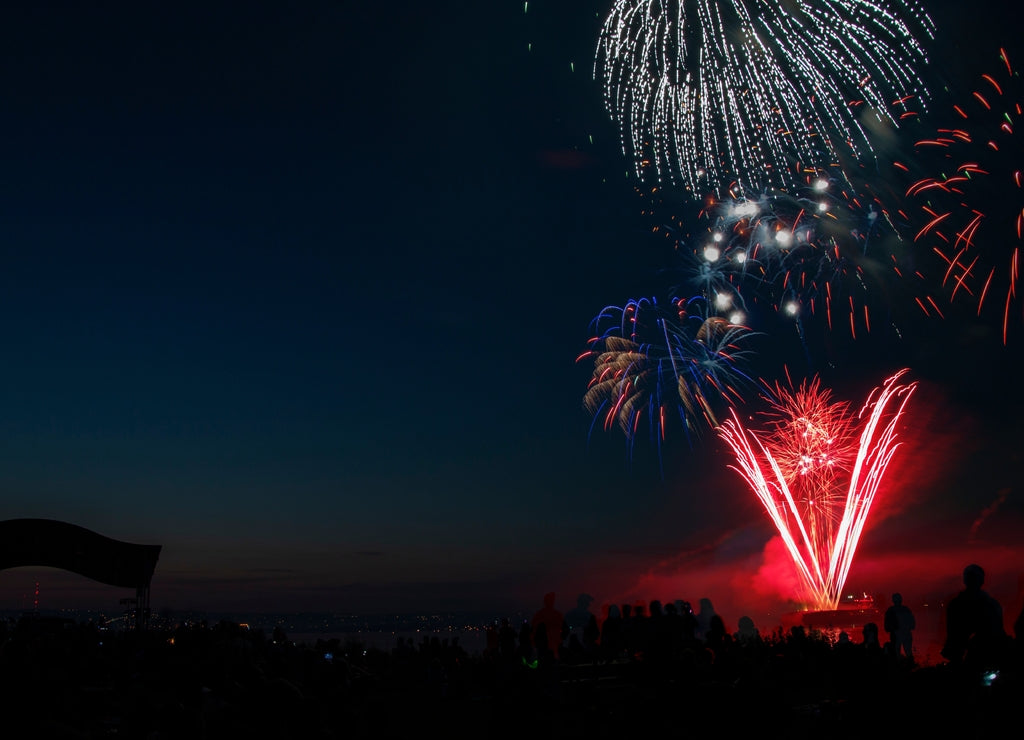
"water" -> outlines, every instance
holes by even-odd
[[[246,620],[231,620],[247,623],[250,629],[262,629],[269,637],[278,626],[283,630],[288,640],[296,644],[314,645],[318,641],[336,640],[342,645],[359,642],[367,649],[390,651],[396,647],[400,638],[417,646],[428,640],[446,641],[450,644],[455,641],[469,654],[481,655],[486,647],[486,627],[499,621],[492,615],[463,613],[457,614],[401,615],[351,615],[329,614],[269,615],[254,616]],[[512,623],[518,625],[523,619],[522,615],[510,616]]]
[[[400,639],[410,642],[418,648],[425,639],[430,640],[435,637],[442,642],[446,641],[450,644],[457,638],[459,646],[471,655],[482,655],[486,647],[486,633],[484,629],[453,629],[447,630],[435,630],[393,631],[366,630],[351,632],[313,632],[288,634],[289,640],[298,645],[314,645],[319,641],[327,641],[335,639],[343,646],[353,643],[361,644],[365,649],[390,652],[397,646]]]

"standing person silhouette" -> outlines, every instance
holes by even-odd
[[[916,626],[916,620],[911,610],[903,602],[903,596],[899,593],[892,593],[892,604],[885,612],[883,625],[885,630],[889,635],[891,648],[895,658],[899,658],[901,653],[906,656],[910,663],[914,663],[913,648],[913,636],[912,632]]]
[[[586,593],[580,593],[577,598],[577,602],[575,607],[566,612],[564,616],[566,625],[569,631],[570,635],[575,635],[581,642],[584,642],[584,632],[591,618],[594,616],[590,609],[591,605],[594,601],[593,597]]]
[[[544,595],[542,608],[535,612],[531,621],[531,627],[534,633],[536,642],[539,625],[544,625],[544,629],[547,645],[535,645],[536,649],[541,650],[546,647],[552,657],[558,659],[559,651],[563,638],[563,631],[565,624],[563,614],[555,606],[555,592],[550,592]]]
[[[954,665],[980,669],[996,668],[1001,660],[1007,647],[1007,636],[1003,624],[1003,612],[1001,604],[983,589],[985,572],[978,564],[970,564],[963,570],[963,581],[965,588],[954,597],[947,606],[947,631],[945,643],[940,654]]]
[[[709,629],[712,616],[716,613],[712,602],[710,598],[705,597],[700,599],[699,604],[699,609],[696,615],[698,627],[697,625],[696,637],[701,640],[705,638]]]
[[[622,613],[618,605],[613,603],[609,605],[607,615],[600,627],[600,649],[602,656],[605,660],[614,660],[622,657],[625,651],[625,637]]]

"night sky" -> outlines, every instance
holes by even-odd
[[[727,608],[782,608],[770,524],[712,435],[693,446],[671,440],[659,463],[650,448],[629,457],[622,435],[594,433],[581,403],[591,367],[577,363],[597,311],[652,290],[671,254],[653,227],[675,207],[668,192],[654,214],[638,187],[592,75],[593,53],[606,2],[515,2],[347,3],[316,0],[305,3],[33,3],[0,11],[0,337],[0,518],[42,517],[67,521],[116,539],[164,546],[151,591],[153,609],[357,612],[536,609],[549,589],[568,610],[581,590],[607,601],[712,597]],[[904,442],[851,576],[850,587],[926,599],[955,591],[963,564],[980,561],[1007,604],[1018,597],[1022,532],[1020,342],[1004,349],[995,327],[952,310],[943,322],[899,314],[902,339],[867,337],[818,370],[854,402],[897,366],[909,365],[920,385],[900,435]],[[935,110],[996,59],[994,0],[936,11]],[[51,569],[21,568],[0,572],[0,608],[21,609],[38,580],[42,607],[113,608],[124,592]],[[773,378],[784,364],[805,372],[790,336],[762,341],[759,371]]]

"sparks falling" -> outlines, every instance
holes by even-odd
[[[892,100],[908,101],[926,94],[916,71],[927,61],[923,42],[934,34],[934,25],[915,0],[795,0],[789,4],[755,0],[617,0],[604,21],[595,59],[594,76],[604,83],[606,109],[620,124],[624,153],[632,155],[638,177],[682,185],[700,196],[737,177],[749,186],[788,185],[788,166],[794,161],[821,162],[831,160],[839,149],[858,158],[872,152],[867,128],[876,122],[894,126],[900,116],[889,108]]]
[[[923,223],[914,240],[931,248],[941,261],[942,282],[950,301],[965,300],[975,304],[977,316],[991,315],[1001,323],[1003,345],[1008,343],[1011,324],[1024,315],[1018,288],[1024,220],[1024,176],[1021,168],[1022,140],[1014,135],[1017,122],[1024,116],[1024,88],[1005,50],[999,49],[999,63],[990,74],[983,74],[971,96],[953,107],[955,127],[938,128],[934,136],[917,142],[918,154],[931,153],[940,172],[917,180],[908,189],[907,194],[917,205]]]
[[[734,409],[717,431],[735,453],[736,464],[728,466],[740,473],[764,506],[788,550],[807,589],[809,600],[816,610],[836,609],[874,498],[896,450],[896,427],[917,384],[900,382],[908,370],[900,370],[872,392],[856,417],[845,403],[832,401],[830,392],[821,388],[818,379],[803,384],[795,392],[777,385],[766,429],[756,432],[745,429]]]
[[[707,295],[746,310],[750,295],[797,323],[802,338],[807,324],[816,323],[826,332],[844,331],[854,338],[871,330],[870,287],[881,275],[895,274],[888,265],[894,258],[889,251],[900,240],[880,199],[869,191],[857,192],[839,169],[801,168],[801,185],[786,190],[769,188],[750,194],[737,184],[731,186],[726,197],[707,196],[700,216],[711,221],[709,228],[677,243],[676,250],[692,254],[692,283]]]

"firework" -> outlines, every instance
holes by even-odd
[[[869,127],[894,124],[909,100],[926,94],[915,70],[927,60],[922,43],[933,35],[934,25],[915,0],[798,0],[774,4],[763,0],[616,0],[604,22],[595,57],[594,76],[603,82],[606,109],[620,124],[624,153],[633,157],[638,177],[683,185],[699,196],[737,178],[752,186],[787,185],[790,163],[832,161],[839,151],[859,158],[871,153]]]
[[[597,332],[588,342],[589,349],[576,360],[593,359],[593,374],[584,399],[584,406],[606,430],[618,425],[630,442],[634,441],[645,417],[651,435],[659,445],[665,438],[667,426],[677,413],[689,440],[708,428],[717,426],[719,410],[744,399],[744,392],[753,382],[742,370],[750,350],[744,347],[751,331],[723,317],[707,313],[704,299],[673,299],[663,305],[652,299],[630,300],[624,307],[605,307],[592,322]]]
[[[698,220],[710,224],[691,237],[677,239],[676,247],[685,261],[687,287],[701,292],[720,308],[733,307],[748,313],[756,306],[794,323],[806,346],[807,327],[814,324],[824,332],[843,330],[853,338],[872,329],[872,306],[886,306],[889,290],[871,290],[884,287],[898,276],[897,265],[903,244],[881,199],[868,188],[855,188],[839,169],[806,168],[800,185],[786,189],[763,189],[752,195],[735,183],[724,198],[706,197]]]
[[[939,128],[934,137],[917,142],[916,148],[925,160],[937,154],[940,173],[920,179],[908,188],[907,194],[918,207],[924,224],[915,237],[915,241],[931,248],[941,260],[942,282],[950,301],[965,300],[974,304],[978,317],[993,316],[1002,324],[1002,343],[1006,344],[1012,319],[1021,313],[1018,286],[1024,205],[1021,168],[1024,164],[1021,139],[1014,135],[1017,121],[1021,119],[1024,90],[1005,50],[1000,50],[998,66],[989,74],[983,74],[970,98],[954,107],[957,128]],[[921,304],[926,313],[938,311],[938,307]]]
[[[832,401],[830,392],[821,388],[818,379],[803,384],[795,392],[777,385],[765,429],[759,432],[746,430],[735,411],[718,428],[719,434],[735,453],[736,465],[729,465],[742,476],[763,505],[791,555],[816,610],[836,609],[875,496],[896,449],[896,427],[917,384],[900,382],[907,370],[900,370],[872,392],[857,416],[851,413],[847,403]]]

